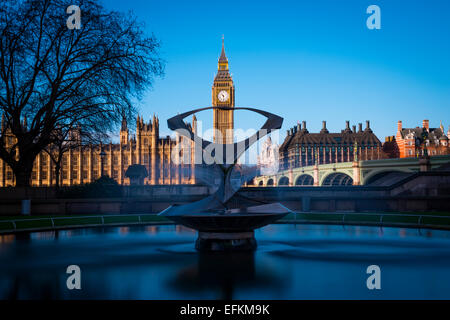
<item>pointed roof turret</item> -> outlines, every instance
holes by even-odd
[[[230,78],[228,71],[229,71],[228,60],[225,53],[224,42],[224,37],[222,37],[222,49],[221,54],[218,61],[218,71],[219,69],[218,75],[219,73],[222,77],[229,78]]]
[[[225,53],[224,42],[224,36],[222,36],[222,49],[221,54],[219,59],[219,63],[228,63],[228,60]]]
[[[127,121],[125,116],[123,113],[122,117],[121,130],[122,131],[126,131],[128,130],[127,125]]]
[[[214,82],[219,81],[219,82],[226,81],[232,81],[232,78],[229,72],[229,69],[228,60],[225,53],[224,43],[224,39],[222,36],[222,49],[221,54],[219,58],[218,65],[218,71],[214,79]]]

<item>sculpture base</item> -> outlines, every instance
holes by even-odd
[[[195,246],[197,251],[206,252],[213,252],[236,251],[253,251],[257,248],[257,244],[254,235],[254,231],[236,232],[203,232],[199,231]]]
[[[278,203],[269,204],[231,209],[218,208],[204,208],[208,203],[216,200],[208,198],[200,200],[200,201],[181,206],[174,205],[161,212],[159,215],[166,217],[176,223],[198,231],[198,238],[195,246],[198,251],[206,252],[249,251],[255,250],[257,246],[254,234],[254,230],[265,226],[276,221],[291,212],[289,209]],[[198,202],[204,202],[201,206]]]

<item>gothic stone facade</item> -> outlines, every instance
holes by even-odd
[[[174,140],[168,136],[162,139],[159,135],[159,119],[154,116],[152,121],[145,123],[141,117],[137,118],[135,138],[130,136],[126,121],[123,121],[120,133],[120,143],[103,145],[88,146],[81,148],[70,150],[64,154],[60,177],[60,185],[67,186],[92,182],[101,177],[106,175],[115,179],[119,184],[126,185],[130,184],[130,180],[124,176],[128,167],[133,164],[140,164],[146,167],[149,176],[144,179],[144,184],[196,184],[195,165],[196,161],[193,142],[183,140],[187,138],[177,135]],[[235,102],[235,91],[233,81],[229,72],[228,64],[223,41],[222,48],[218,63],[218,71],[212,86],[212,106],[218,106],[234,108]],[[35,186],[50,186],[55,185],[55,179],[54,164],[47,153],[43,152],[36,159],[34,165],[31,184]],[[214,141],[218,143],[232,143],[234,122],[233,110],[222,110],[214,109],[213,114],[213,124],[215,131],[220,131],[222,135],[222,141],[214,135]],[[15,185],[13,172],[5,162],[0,159],[0,187]],[[182,155],[181,163],[172,161],[172,153],[178,154],[183,152],[181,146],[191,143],[190,156]],[[193,131],[197,133],[197,121],[194,114],[191,126]],[[6,135],[7,142],[11,146],[14,142],[14,136]]]
[[[146,167],[149,176],[144,179],[144,184],[195,184],[195,161],[184,164],[173,163],[172,153],[178,154],[178,146],[186,142],[182,136],[177,136],[174,140],[168,136],[164,138],[159,137],[159,119],[154,116],[152,121],[145,123],[143,119],[138,116],[136,126],[136,135],[131,138],[125,119],[122,123],[120,134],[120,143],[103,145],[97,145],[81,147],[67,151],[63,157],[60,178],[60,185],[67,186],[92,182],[104,175],[114,178],[119,184],[126,185],[130,184],[129,178],[125,177],[125,173],[128,167],[133,164],[140,164]],[[56,183],[53,163],[49,154],[43,151],[39,154],[34,163],[31,185],[36,186],[52,186]],[[14,186],[15,184],[13,172],[5,162],[0,159],[0,187]],[[6,134],[6,143],[10,145],[14,144],[14,137]],[[192,129],[196,131],[196,118],[193,116]],[[191,156],[194,161],[193,147]]]

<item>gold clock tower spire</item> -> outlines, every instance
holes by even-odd
[[[222,37],[222,50],[218,62],[218,71],[215,77],[212,89],[212,107],[227,107],[234,108],[235,104],[235,90],[232,78],[229,72],[228,60],[225,53],[224,41],[224,37]],[[228,110],[214,109],[213,112],[214,140],[215,143],[224,143],[229,144],[233,143],[233,139],[234,117],[233,110]]]

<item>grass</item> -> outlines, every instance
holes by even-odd
[[[343,214],[345,213],[305,213],[289,214],[279,221],[297,221],[301,222],[310,221],[338,222],[355,223],[378,223],[381,221],[385,224],[410,224],[414,225],[419,224],[420,216],[422,216],[420,223],[423,225],[444,226],[450,226],[450,213],[408,213],[404,212],[404,213],[359,213]]]
[[[0,216],[0,223],[1,221],[10,220],[22,220],[33,219],[52,218],[58,218],[62,217],[67,218],[72,218],[77,216],[71,215],[11,215],[9,216]],[[84,214],[83,217],[88,216],[96,216],[99,214]]]
[[[440,226],[450,226],[450,213],[423,213],[415,214],[403,212],[405,213],[376,213],[372,214],[364,213],[354,213],[350,214],[338,213],[305,213],[289,214],[279,221],[282,222],[291,222],[295,221],[302,222],[315,222],[354,223],[379,223],[383,214],[383,224],[406,224],[417,225],[422,215],[421,224],[425,225]],[[13,230],[13,225],[9,220],[14,220],[16,225],[16,229],[26,230],[27,229],[52,228],[52,223],[50,218],[54,218],[54,227],[67,227],[102,224],[102,218],[92,213],[92,215],[76,216],[54,216],[50,215],[30,216],[0,216],[0,231]],[[170,222],[167,218],[153,214],[144,214],[140,216],[140,221],[138,215],[105,215],[103,222],[106,225],[136,223],[153,223]],[[344,214],[346,218],[343,220]]]
[[[129,215],[109,216],[105,215],[103,223],[101,217],[94,215],[90,216],[86,215],[82,217],[72,216],[60,216],[43,215],[39,216],[4,216],[0,217],[0,231],[5,230],[10,230],[14,228],[12,223],[7,220],[14,220],[16,225],[16,229],[52,228],[52,222],[50,218],[54,218],[54,227],[77,226],[103,224],[107,225],[110,224],[116,224],[139,223],[139,216],[135,215]],[[150,223],[169,222],[169,220],[157,215],[149,214],[147,215],[141,215],[141,223]],[[63,219],[57,219],[59,218],[65,218]],[[40,220],[33,220],[38,219]]]

